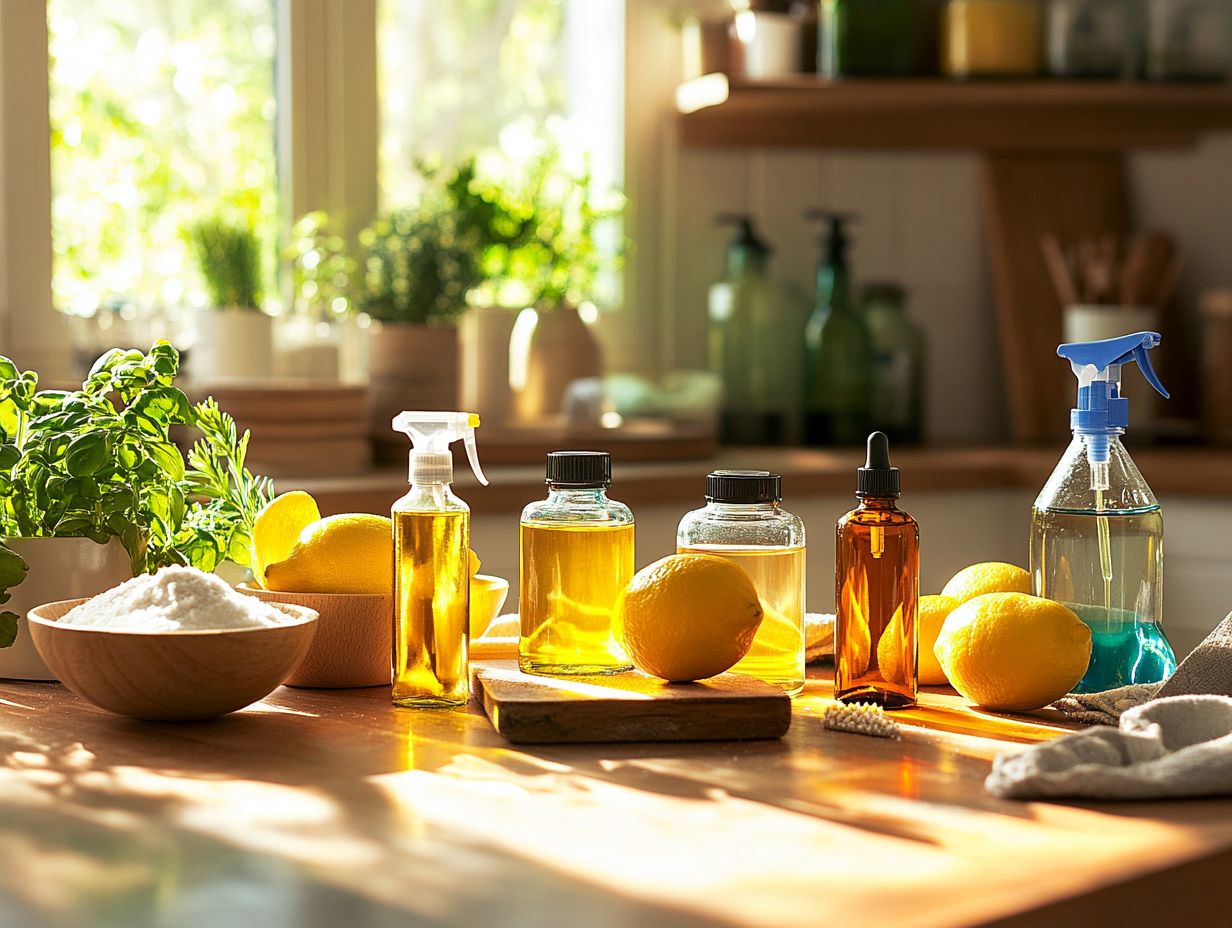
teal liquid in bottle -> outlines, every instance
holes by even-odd
[[[1145,353],[1160,342],[1157,333],[1139,333],[1117,339],[1061,346],[1057,353],[1069,360],[1079,381],[1078,405],[1070,414],[1075,437],[1032,507],[1030,562],[1034,593],[1069,606],[1092,630],[1092,655],[1087,672],[1074,690],[1078,692],[1096,692],[1130,684],[1166,680],[1176,668],[1176,658],[1163,630],[1163,518],[1159,504],[1119,439],[1128,424],[1128,401],[1120,395],[1120,370],[1124,364],[1137,362],[1148,382],[1167,397]]]

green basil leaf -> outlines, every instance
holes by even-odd
[[[185,469],[184,459],[179,449],[172,442],[152,442],[147,445],[147,450],[151,457],[165,473],[169,475],[173,481],[179,481],[184,479]]]
[[[0,447],[0,469],[5,470],[11,470],[21,459],[21,452],[14,444],[6,444]]]
[[[87,476],[95,473],[103,467],[109,456],[110,444],[106,435],[95,431],[86,433],[75,439],[68,445],[65,455],[65,464],[69,473],[75,476]]]
[[[8,548],[0,544],[0,588],[7,589],[17,586],[23,582],[28,571],[28,566],[22,557]]]
[[[18,630],[18,617],[15,613],[6,611],[7,612],[0,612],[0,648],[6,648],[11,646],[14,642],[16,638]]]

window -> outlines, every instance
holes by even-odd
[[[219,209],[250,219],[267,237],[267,279],[274,275],[272,234],[278,228],[274,136],[274,8],[271,0],[48,0],[52,190],[53,292],[57,308],[76,314],[92,314],[101,305],[124,305],[136,311],[205,301],[181,229]]]

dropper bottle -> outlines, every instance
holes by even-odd
[[[420,708],[463,706],[469,699],[469,651],[470,507],[452,492],[453,460],[449,445],[462,439],[475,477],[485,486],[488,482],[480,469],[473,430],[480,424],[478,415],[462,412],[403,412],[393,420],[393,428],[410,436],[413,448],[409,456],[409,492],[392,506],[394,542],[394,605],[392,700],[396,706]]]
[[[917,611],[918,607],[919,531],[915,520],[896,506],[901,490],[899,469],[890,465],[887,436],[875,431],[868,437],[866,464],[857,471],[857,508],[839,519],[837,527],[836,562],[836,645],[834,697],[844,703],[867,702],[889,709],[909,708],[916,703],[918,683]]]

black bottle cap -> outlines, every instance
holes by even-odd
[[[857,497],[898,498],[901,494],[900,473],[898,468],[890,466],[888,442],[887,436],[879,430],[870,434],[867,441],[867,455],[865,465],[857,470]]]
[[[568,487],[608,487],[611,482],[611,458],[609,453],[593,451],[558,451],[547,453],[546,484]]]
[[[780,475],[761,470],[717,470],[708,475],[706,479],[706,500],[714,502],[728,504],[750,504],[780,502],[782,498]]]

